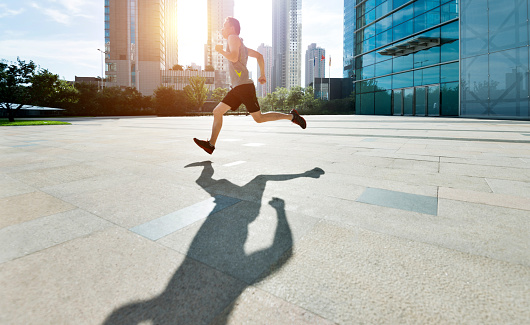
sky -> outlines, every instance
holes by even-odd
[[[74,80],[76,76],[102,76],[102,56],[98,49],[104,49],[104,0],[1,0],[0,5],[0,60],[16,61],[17,57],[25,61],[33,61],[42,68],[54,73],[67,80]],[[343,0],[302,0],[302,61],[305,60],[305,52],[309,44],[314,43],[326,50],[326,78],[329,74],[328,57],[332,57],[331,77],[342,77],[343,9]],[[186,66],[193,62],[204,67],[204,46],[207,37],[206,26],[206,0],[178,0],[178,26],[179,64]],[[234,15],[241,23],[241,35],[247,47],[255,49],[262,43],[272,46],[272,0],[235,0]],[[256,80],[257,63],[249,60],[248,66]],[[303,62],[302,67],[302,82],[303,84],[305,66]]]

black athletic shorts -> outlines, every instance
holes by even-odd
[[[231,107],[230,108],[234,111],[238,109],[241,104],[245,104],[246,107],[249,113],[253,113],[261,110],[260,109],[256,94],[254,83],[251,84],[245,84],[237,86],[229,91],[222,101],[222,102]]]

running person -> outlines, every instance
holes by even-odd
[[[264,60],[262,55],[258,52],[247,48],[239,36],[240,32],[240,24],[238,20],[232,17],[228,17],[225,21],[222,30],[223,37],[228,40],[228,44],[227,51],[224,51],[222,45],[216,45],[215,50],[224,56],[229,62],[230,77],[232,82],[232,88],[225,97],[216,107],[213,111],[214,118],[211,135],[210,139],[205,141],[194,138],[195,143],[209,154],[213,153],[217,139],[222,127],[223,119],[223,115],[230,110],[237,110],[239,106],[243,103],[254,120],[259,123],[284,119],[290,120],[304,129],[306,128],[306,122],[304,118],[300,116],[295,109],[291,110],[289,114],[275,112],[261,113],[253,80],[249,78],[249,73],[246,66],[249,56],[256,58],[260,68],[261,74],[258,80],[261,84],[266,84]]]

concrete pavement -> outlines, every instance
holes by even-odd
[[[192,137],[209,137],[212,117],[74,118],[69,126],[0,127],[0,324],[530,324],[530,126],[529,122],[438,118],[368,116],[308,116],[306,131],[286,121],[257,124],[249,117],[227,116],[215,152],[211,157],[193,143]]]

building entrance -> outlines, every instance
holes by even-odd
[[[440,85],[436,84],[437,85],[422,86],[410,88],[396,89],[393,90],[392,99],[392,115],[419,116],[440,116]]]

